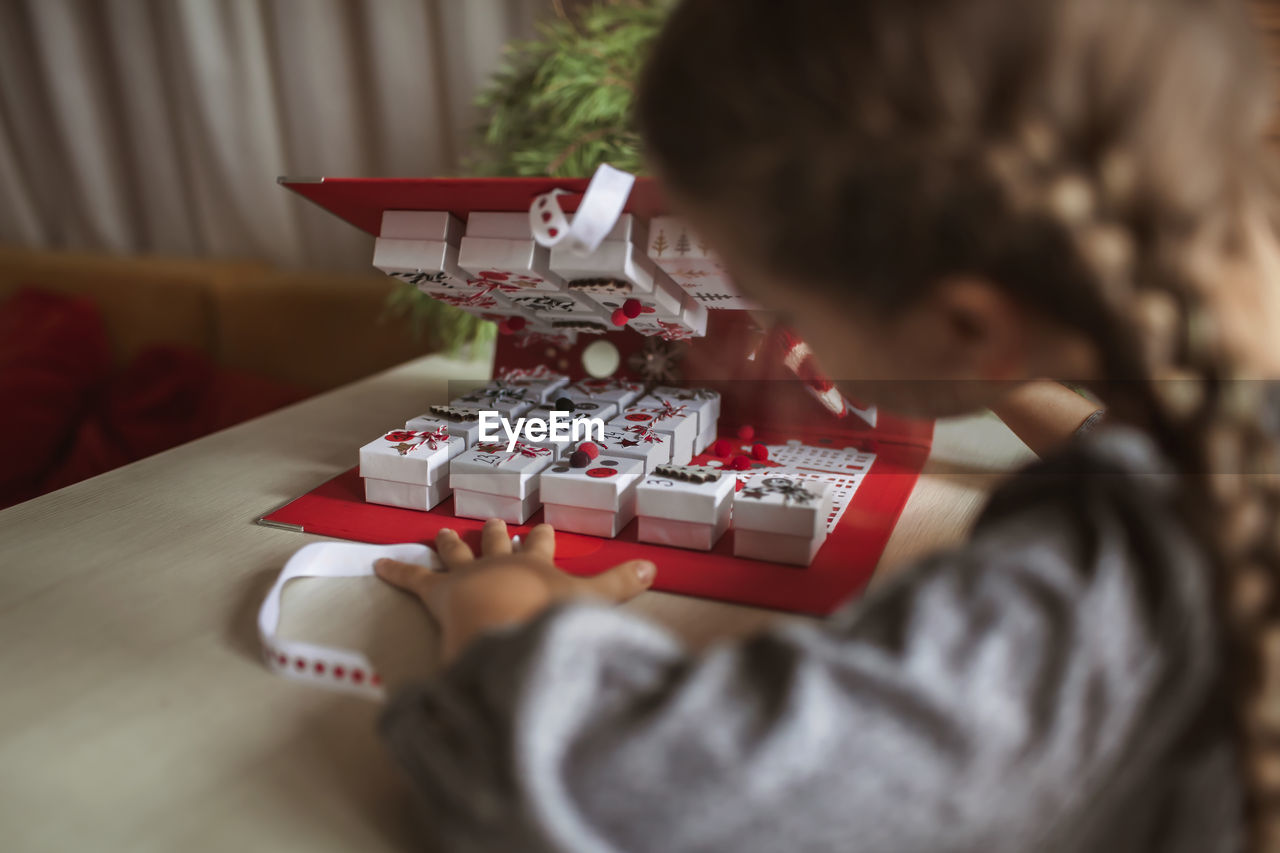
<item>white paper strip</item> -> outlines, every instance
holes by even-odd
[[[585,192],[571,225],[556,199],[568,191],[556,189],[535,198],[529,213],[530,225],[536,241],[541,245],[550,248],[564,242],[570,249],[584,254],[594,252],[616,224],[624,208],[635,181],[636,176],[603,163],[596,171]]]
[[[373,562],[384,557],[425,566],[439,571],[440,565],[433,549],[421,544],[374,545],[334,542],[308,544],[295,553],[286,564],[260,607],[258,627],[266,665],[279,675],[330,689],[356,693],[380,702],[385,696],[382,680],[366,656],[359,652],[278,638],[282,590],[287,583],[295,578],[316,577],[335,578],[373,576]]]

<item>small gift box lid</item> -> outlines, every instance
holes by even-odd
[[[597,510],[618,511],[623,494],[635,488],[644,476],[644,464],[636,459],[600,455],[589,462],[587,466],[578,468],[563,460],[545,469],[541,476],[541,498],[542,502]]]
[[[726,500],[731,500],[736,484],[736,477],[731,473],[703,466],[659,465],[637,488],[637,515],[692,523],[715,524],[718,512]]]
[[[648,469],[670,461],[672,439],[670,434],[662,433],[642,425],[623,427],[611,424],[606,424],[600,439],[594,441],[603,453],[612,456],[620,456],[644,460]]]
[[[464,451],[465,441],[459,436],[450,436],[446,425],[441,424],[435,430],[392,430],[362,447],[359,452],[360,476],[368,478],[418,485],[433,485],[447,476],[450,459]]]
[[[496,388],[503,388],[524,389],[527,398],[537,404],[545,404],[554,393],[568,384],[570,378],[561,374],[550,374],[542,376],[510,376],[494,380],[489,387]]]
[[[823,538],[826,534],[826,523],[833,506],[834,492],[832,484],[826,482],[785,476],[766,476],[755,478],[736,494],[734,506],[734,528],[794,536]]]
[[[450,464],[451,488],[521,499],[538,490],[538,474],[554,460],[554,450],[517,441],[512,451],[507,451],[506,444],[482,443],[458,455]]]
[[[495,389],[489,388],[480,388],[451,400],[450,405],[459,408],[475,408],[479,411],[497,411],[502,417],[511,418],[521,414],[532,408],[533,404],[526,389],[512,388]]]
[[[661,402],[669,402],[674,405],[684,405],[699,412],[701,425],[701,413],[710,409],[712,420],[718,420],[721,410],[721,395],[716,391],[705,388],[682,388],[670,386],[656,386],[640,401],[655,400]]]
[[[586,399],[607,401],[616,404],[619,410],[629,405],[643,393],[643,384],[624,379],[610,378],[589,378],[570,385],[564,393],[572,399]]]

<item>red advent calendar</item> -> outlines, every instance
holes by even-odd
[[[737,293],[708,246],[666,211],[655,183],[639,178],[618,214],[612,212],[593,251],[537,244],[535,234],[565,227],[583,203],[587,180],[547,179],[281,179],[282,184],[376,238],[373,265],[437,298],[498,323],[500,331],[494,370],[503,379],[567,375],[570,389],[617,387],[698,389],[707,398],[718,395],[718,419],[690,427],[690,434],[667,436],[693,449],[675,463],[717,467],[742,497],[742,517],[707,550],[656,544],[643,528],[662,529],[664,521],[637,517],[612,538],[557,532],[557,564],[574,574],[591,574],[628,559],[649,558],[659,566],[654,589],[808,614],[825,615],[866,586],[928,454],[934,425],[857,407],[810,369],[807,347]],[[483,520],[456,516],[454,501],[472,493],[439,491],[440,479],[417,486],[430,511],[368,503],[359,468],[353,468],[261,519],[264,524],[370,543],[430,542],[440,528],[478,532]],[[584,365],[584,351],[601,340],[615,346],[620,364],[610,383],[594,380]],[[576,493],[568,455],[553,449],[544,465],[564,501]],[[434,425],[386,424],[391,447],[418,447]],[[421,471],[447,470],[449,459],[463,458],[445,437],[432,459]],[[625,419],[637,403],[617,400],[610,430],[639,429]],[[799,524],[817,549],[780,547],[793,533],[785,524]],[[633,452],[616,464],[619,471],[653,471],[651,461]],[[820,507],[805,513],[790,501],[805,490],[822,496]],[[609,396],[583,396],[584,406],[612,405]],[[514,533],[545,520],[539,508]],[[535,443],[517,445],[529,457],[545,452]],[[549,502],[547,508],[569,519],[573,512]],[[606,498],[615,492],[582,479]],[[808,566],[785,563],[791,553]],[[556,392],[540,403],[550,411]]]

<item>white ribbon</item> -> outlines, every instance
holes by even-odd
[[[552,190],[535,198],[529,212],[531,228],[536,241],[542,246],[550,248],[562,243],[575,252],[582,254],[594,252],[616,223],[624,208],[635,181],[636,176],[603,163],[596,171],[585,192],[571,224],[559,205],[557,197],[568,192],[561,189]]]
[[[440,564],[433,549],[421,544],[373,545],[337,542],[321,542],[307,545],[295,552],[284,567],[260,608],[258,626],[266,665],[279,675],[326,688],[355,693],[380,702],[385,696],[382,680],[366,656],[358,652],[297,641],[285,641],[277,637],[283,588],[291,579],[307,577],[339,578],[373,576],[373,562],[384,557],[425,566],[438,571]]]

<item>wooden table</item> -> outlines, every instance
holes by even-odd
[[[317,690],[274,677],[261,665],[254,621],[262,597],[290,553],[318,537],[255,526],[254,519],[355,463],[355,449],[375,433],[448,397],[445,381],[484,378],[491,368],[486,358],[466,362],[429,357],[0,512],[0,842],[6,850],[184,851],[229,850],[304,851],[410,849],[415,841],[408,794],[374,734],[377,707],[363,699]],[[962,536],[993,481],[1030,454],[998,421],[988,416],[939,424],[932,457],[881,560],[881,572]],[[372,579],[295,581],[286,594],[284,634],[366,649],[391,686],[432,669],[434,639],[424,613],[412,601]],[[787,617],[761,610],[650,592],[628,606],[671,627],[695,647]]]

